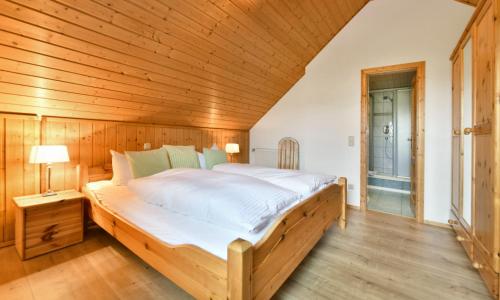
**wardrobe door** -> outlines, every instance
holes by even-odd
[[[463,56],[463,96],[461,108],[461,116],[462,114],[461,126],[463,134],[462,143],[462,162],[461,183],[462,181],[461,196],[462,200],[461,215],[462,219],[469,228],[472,224],[472,219],[473,197],[472,191],[473,187],[473,162],[472,136],[468,132],[468,128],[472,127],[473,121],[473,63],[472,40],[470,38],[463,48],[462,54]]]
[[[498,271],[496,265],[498,258],[497,252],[498,248],[495,227],[497,215],[493,199],[492,186],[493,161],[492,136],[491,128],[494,102],[495,39],[493,6],[490,6],[480,18],[477,23],[475,49],[476,87],[476,91],[473,111],[474,115],[473,124],[467,131],[472,133],[467,136],[472,136],[474,154],[473,161],[474,183],[473,187],[474,205],[474,219],[475,253],[482,256],[490,265]]]
[[[461,120],[462,80],[462,53],[461,52],[454,58],[452,69],[452,203],[451,201],[452,210],[458,218],[461,214],[462,210],[461,187],[461,131],[462,133]]]

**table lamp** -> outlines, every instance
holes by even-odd
[[[235,143],[227,143],[225,147],[225,152],[229,154],[230,154],[230,159],[231,163],[232,161],[233,154],[241,152],[239,150],[239,144]]]
[[[57,195],[51,188],[51,165],[55,163],[60,163],[69,162],[69,157],[68,153],[67,146],[63,145],[41,145],[37,146],[32,146],[30,154],[29,162],[33,164],[46,164],[47,173],[46,188],[46,192],[42,196],[46,196]]]

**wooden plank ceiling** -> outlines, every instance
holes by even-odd
[[[473,6],[477,6],[477,4],[482,0],[454,0],[461,3],[466,4]]]
[[[231,129],[248,129],[276,103],[304,73],[305,67],[311,60],[369,0],[97,0],[1,0],[0,5],[0,111],[69,117]]]

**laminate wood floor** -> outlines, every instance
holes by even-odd
[[[491,299],[477,272],[473,268],[451,230],[425,225],[419,225],[408,219],[372,212],[366,214],[350,209],[347,230],[342,232],[335,225],[318,244],[276,295],[276,299],[437,299]],[[83,243],[23,262],[19,260],[14,247],[0,248],[0,299],[191,299],[188,295],[125,248],[102,230],[94,229],[89,231]]]

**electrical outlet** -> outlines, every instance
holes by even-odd
[[[350,147],[354,147],[355,141],[355,137],[353,136],[349,136],[348,139],[348,146]]]
[[[348,184],[348,190],[354,190],[355,187],[354,184]]]

